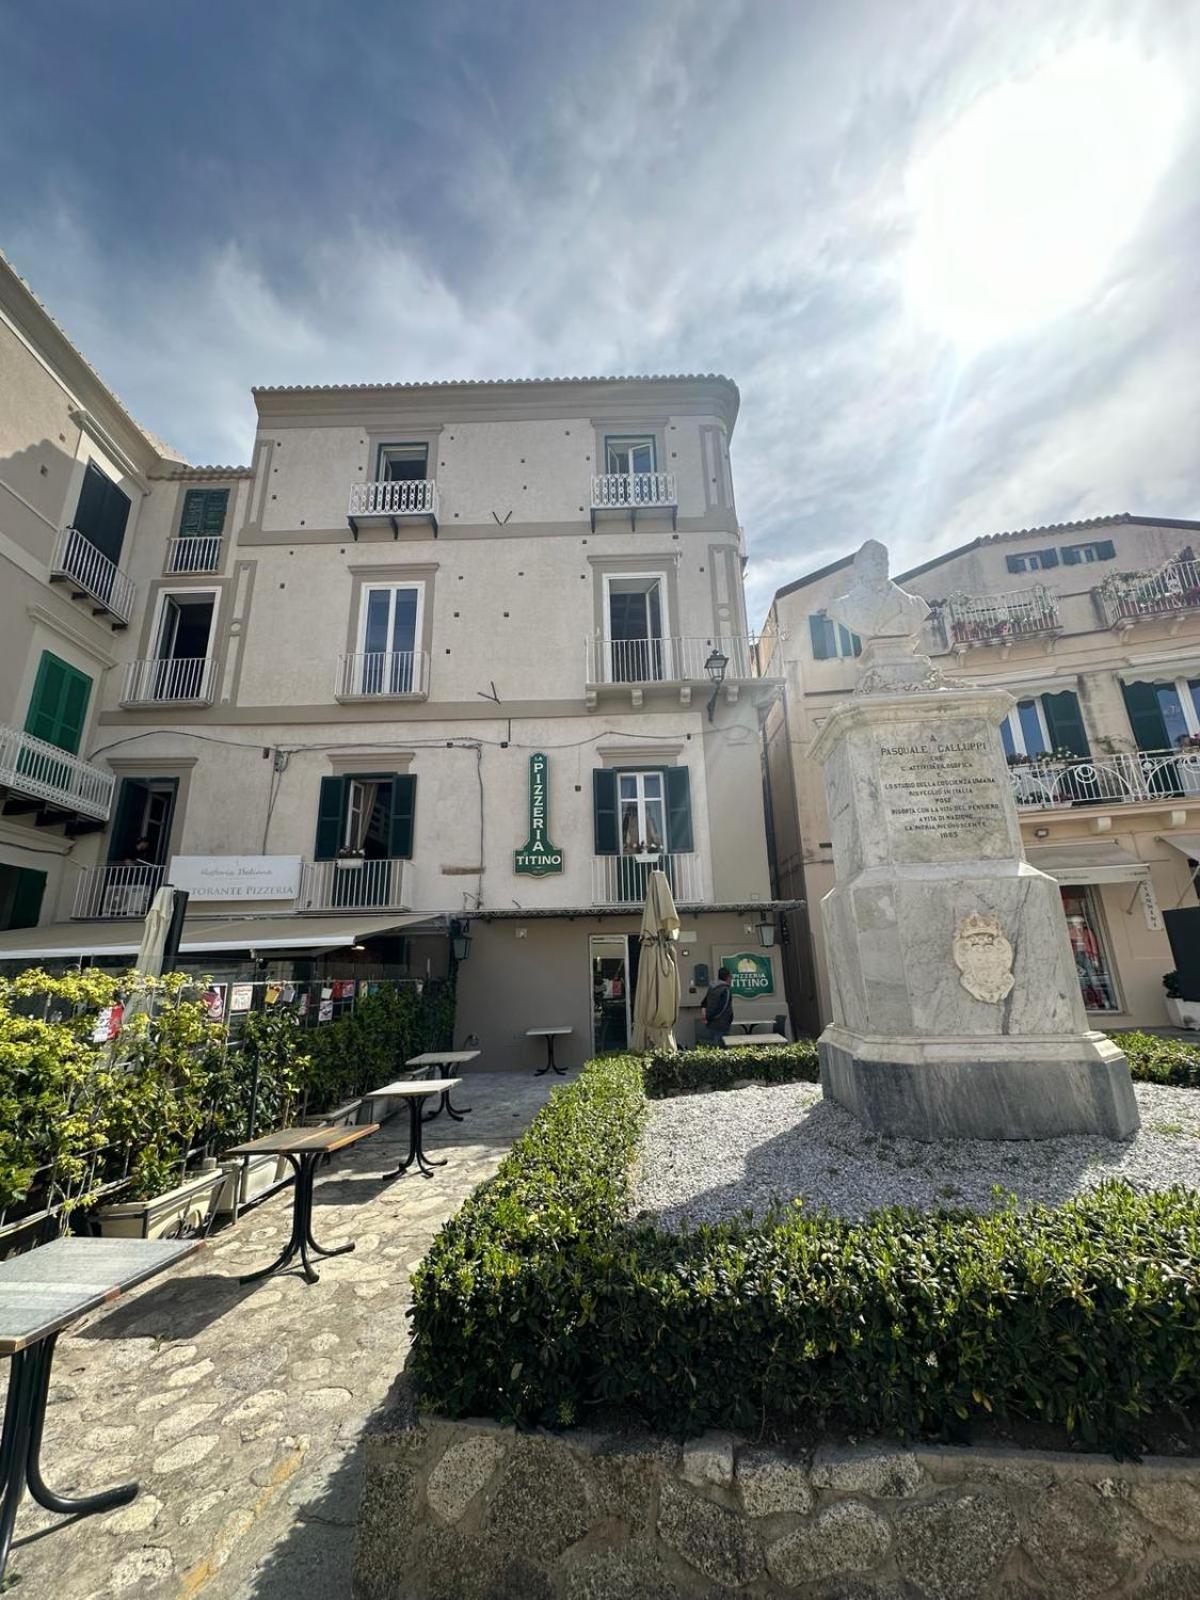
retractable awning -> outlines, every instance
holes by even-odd
[[[186,919],[180,949],[182,955],[244,951],[308,951],[319,953],[347,947],[370,938],[426,924],[431,932],[442,930],[439,920],[424,914],[391,914],[365,915],[295,916],[233,919]],[[142,925],[140,919],[110,923],[68,922],[0,933],[0,960],[58,960],[84,956],[134,956],[139,950]]]
[[[1181,833],[1179,834],[1161,835],[1157,836],[1161,842],[1175,849],[1185,856],[1200,862],[1200,834],[1194,833]]]
[[[1080,841],[1075,843],[1026,848],[1026,856],[1029,864],[1057,879],[1061,884],[1082,886],[1144,881],[1150,878],[1150,866],[1127,852],[1101,841]]]

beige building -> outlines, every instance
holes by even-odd
[[[923,644],[948,677],[1007,689],[1017,701],[1002,730],[1027,858],[1058,879],[1085,1006],[1097,1028],[1166,1025],[1162,978],[1174,965],[1163,910],[1198,904],[1194,876],[1200,855],[1200,567],[1195,548],[1200,522],[1120,515],[981,538],[895,577],[932,606]],[[785,697],[768,712],[765,741],[774,888],[779,898],[807,902],[786,915],[784,958],[794,1024],[815,1034],[830,1017],[819,901],[833,884],[833,864],[821,771],[809,752],[830,707],[853,689],[860,642],[826,617],[827,604],[846,589],[849,556],[778,590],[759,643],[763,675],[786,679]]]
[[[785,1009],[773,925],[761,790],[760,722],[779,685],[759,679],[744,612],[743,553],[728,459],[739,394],[726,378],[703,377],[258,389],[258,425],[249,467],[189,467],[138,435],[137,525],[120,550],[127,628],[49,589],[45,561],[75,507],[66,467],[26,552],[43,604],[98,655],[88,713],[73,753],[102,786],[86,838],[75,825],[35,830],[58,850],[37,917],[9,918],[0,958],[129,960],[152,892],[166,880],[192,891],[182,950],[188,963],[231,976],[304,972],[440,974],[454,935],[471,943],[459,973],[459,1035],[478,1034],[490,1065],[529,1063],[543,1048],[527,1028],[570,1027],[558,1058],[569,1063],[626,1040],[646,873],[661,864],[683,909],[684,1038],[689,1040],[709,972],[737,955],[741,1012],[770,1020]],[[4,398],[34,456],[63,428],[28,404],[22,369]],[[21,727],[31,690],[28,644],[14,644],[10,722]],[[21,805],[21,761],[3,780]],[[110,395],[104,427],[119,427]],[[28,472],[12,484],[30,499]]]

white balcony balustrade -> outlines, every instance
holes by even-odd
[[[941,607],[941,622],[947,648],[960,652],[975,646],[1002,646],[1020,638],[1054,637],[1062,628],[1056,597],[1041,585],[993,596],[954,595]]]
[[[425,651],[406,652],[372,652],[340,655],[335,684],[335,699],[345,700],[424,697],[428,691],[429,656]]]
[[[379,481],[356,484],[351,487],[347,516],[349,524],[356,538],[360,522],[382,521],[390,524],[394,535],[398,535],[400,523],[407,519],[420,519],[430,522],[436,537],[438,526],[438,494],[436,480],[419,480]]]
[[[1111,805],[1138,804],[1200,795],[1200,748],[1186,747],[1172,751],[1127,752],[1083,758],[1034,758],[1028,761],[1010,762],[1010,777],[1018,808],[1062,808],[1077,805]]]
[[[75,585],[77,598],[90,598],[96,615],[107,614],[115,619],[114,626],[124,627],[128,624],[134,606],[135,586],[131,579],[80,531],[69,526],[59,532],[50,564],[50,580]]]
[[[0,726],[0,784],[12,792],[82,816],[104,822],[110,814],[114,784],[113,775],[54,745],[12,727]]]
[[[162,703],[204,705],[211,704],[217,664],[212,657],[201,658],[157,658],[137,660],[128,663],[121,702],[124,706]]]
[[[302,911],[360,911],[372,909],[392,910],[405,908],[405,861],[398,858],[367,859],[343,858],[338,860],[304,863],[298,909]]]
[[[141,918],[145,916],[164,877],[164,869],[161,865],[123,864],[108,864],[84,869],[77,879],[71,916],[76,919]]]
[[[167,556],[165,569],[168,574],[210,574],[220,571],[223,541],[220,535],[177,536],[168,541]]]
[[[1200,606],[1200,562],[1189,557],[1168,562],[1155,571],[1111,574],[1098,586],[1096,593],[1101,612],[1107,625],[1119,628],[1129,626],[1140,619],[1182,614]]]
[[[716,650],[726,658],[724,682],[746,680],[755,677],[755,637],[716,638],[678,637],[619,641],[598,639],[593,636],[586,640],[586,671],[588,684],[630,684],[694,682],[699,683],[711,681],[706,665]]]
[[[591,480],[591,521],[594,529],[598,513],[617,512],[629,514],[634,528],[638,511],[670,512],[674,527],[678,506],[676,475],[671,472],[648,471],[625,474],[594,475]]]
[[[658,868],[666,875],[677,903],[698,904],[704,899],[701,859],[697,853],[647,853],[641,854],[618,854],[592,857],[592,904],[599,906],[629,905],[638,907],[644,902],[648,875]]]

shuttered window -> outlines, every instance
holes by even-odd
[[[388,857],[411,860],[414,840],[416,776],[411,774],[378,773],[326,777],[321,779],[314,856],[315,860],[333,860],[344,846],[353,783],[379,785],[379,799],[387,805],[386,837]]]
[[[1052,547],[1038,551],[1031,551],[1018,554],[1010,554],[1006,556],[1006,565],[1009,573],[1016,574],[1049,569],[1058,566],[1058,554]]]
[[[861,655],[862,647],[861,638],[819,612],[809,617],[813,655],[816,660],[857,657]]]
[[[625,769],[629,771],[654,772],[661,775],[665,794],[666,816],[666,851],[671,854],[691,852],[695,849],[690,798],[690,773],[686,766]],[[594,854],[599,855],[616,855],[621,853],[621,834],[619,818],[618,773],[617,769],[594,769],[593,777]]]
[[[91,678],[50,652],[44,651],[41,658],[25,722],[25,732],[73,754],[78,753],[86,718],[92,684]]]
[[[179,531],[180,537],[221,536],[224,531],[230,492],[228,488],[218,489],[189,489],[185,496]]]
[[[48,874],[36,870],[0,865],[0,930],[13,930],[34,927],[38,924]]]
[[[1061,548],[1062,562],[1066,565],[1081,564],[1109,560],[1115,558],[1115,546],[1112,540],[1099,540]]]
[[[115,565],[119,561],[131,504],[129,497],[93,463],[88,462],[73,525],[81,533]]]

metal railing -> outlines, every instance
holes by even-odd
[[[1200,562],[1194,559],[1177,559],[1153,571],[1111,574],[1095,590],[1106,625],[1115,626],[1140,618],[1174,613],[1200,606]]]
[[[1079,804],[1131,804],[1200,794],[1200,748],[1186,748],[1172,751],[1127,752],[1084,758],[1060,759],[1040,759],[1010,764],[1010,776],[1017,805],[1024,808],[1064,807]]]
[[[626,474],[594,475],[591,480],[591,506],[593,510],[608,509],[675,508],[678,503],[675,473],[652,471]]]
[[[107,864],[84,869],[77,880],[71,916],[76,919],[140,918],[145,916],[164,877],[164,867],[160,865],[122,864]]]
[[[334,697],[340,700],[364,698],[381,698],[424,695],[427,691],[429,659],[425,651],[405,652],[373,652],[339,655]]]
[[[91,542],[79,529],[69,526],[60,530],[50,564],[51,578],[62,578],[75,583],[79,589],[121,622],[128,623],[133,610],[135,590],[132,580]]]
[[[177,536],[169,540],[165,570],[169,574],[209,574],[219,571],[221,561],[222,535]]]
[[[297,909],[304,911],[398,909],[404,907],[404,860],[398,858],[342,860],[304,863]]]
[[[601,640],[591,636],[586,641],[586,671],[588,683],[629,683],[695,681],[710,681],[705,665],[716,650],[726,658],[725,680],[744,680],[755,676],[755,637],[666,638],[616,641]]]
[[[51,803],[98,820],[107,820],[110,813],[115,780],[113,775],[58,747],[18,729],[0,725],[0,784],[15,792]]]
[[[383,517],[417,515],[437,517],[438,501],[436,480],[377,481],[352,485],[347,513],[351,517],[378,516]]]
[[[594,856],[592,862],[592,904],[597,905],[639,905],[644,901],[649,874],[656,869],[664,871],[676,902],[694,903],[703,902],[703,879],[700,857],[694,853],[647,853]]]
[[[947,649],[978,644],[1001,644],[1011,639],[1040,636],[1060,632],[1061,624],[1056,598],[1044,586],[1038,585],[1028,589],[989,596],[958,594],[948,598],[941,610],[941,621]]]
[[[216,663],[212,657],[199,658],[157,658],[134,660],[127,665],[122,701],[126,705],[171,702],[212,703]]]

